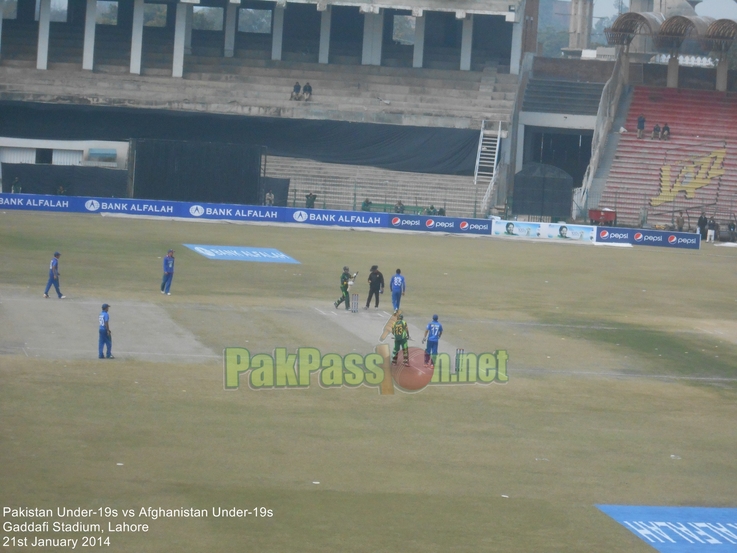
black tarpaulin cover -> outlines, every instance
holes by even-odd
[[[568,217],[571,212],[573,181],[572,177],[563,170],[551,165],[531,162],[524,165],[523,169],[515,175],[513,195],[513,213],[518,214],[536,215],[558,217]]]
[[[126,197],[128,171],[94,167],[70,166],[43,164],[22,164],[2,163],[2,189],[3,193],[9,193],[16,179],[24,194],[45,194],[52,195],[57,194],[77,196]]]
[[[267,146],[269,155],[305,158],[321,162],[370,166],[399,171],[456,175],[473,175],[479,135],[477,130],[418,127],[349,122],[237,116],[126,108],[9,102],[0,102],[0,136],[26,138],[70,140],[101,140],[124,141],[144,138],[185,141],[222,142]]]

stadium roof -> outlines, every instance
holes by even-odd
[[[676,15],[666,18],[662,13],[652,12],[629,12],[621,15],[617,18],[611,28],[604,29],[609,45],[625,45],[630,43],[635,35],[643,35],[651,37],[656,47],[660,50],[667,50],[678,49],[686,38],[697,39],[704,51],[727,51],[737,36],[737,22],[729,19],[714,20],[712,17],[692,15]]]
[[[420,16],[427,12],[446,12],[455,13],[457,18],[462,19],[471,14],[500,15],[506,16],[508,20],[512,20],[513,14],[520,10],[521,0],[400,0],[393,2],[385,0],[276,0],[276,6],[285,6],[289,3],[300,4],[314,4],[318,11],[323,11],[329,6],[351,6],[358,7],[362,13],[379,13],[379,9],[409,10],[414,16]],[[190,3],[206,5],[211,5],[211,0],[184,0]]]

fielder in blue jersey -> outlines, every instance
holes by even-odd
[[[390,286],[392,293],[392,302],[395,314],[399,310],[401,299],[404,294],[406,289],[405,278],[401,274],[401,270],[396,268],[396,274],[391,278],[390,282]]]
[[[48,292],[53,284],[59,299],[65,299],[65,296],[61,293],[59,283],[59,259],[61,254],[59,252],[55,252],[49,267],[49,276],[43,297],[45,298],[49,298]]]
[[[443,331],[443,327],[438,321],[438,315],[433,315],[433,320],[427,326],[422,342],[423,344],[427,341],[424,360],[425,365],[429,365],[431,360],[434,366],[438,350],[438,343]]]
[[[102,304],[102,310],[99,316],[99,331],[98,352],[98,356],[101,360],[106,357],[109,359],[114,359],[111,351],[112,345],[111,331],[109,325],[109,313],[108,315],[109,304]],[[106,346],[107,352],[106,356],[103,354],[104,346]]]
[[[175,260],[174,255],[174,249],[169,249],[167,255],[163,260],[163,270],[164,272],[161,284],[161,293],[163,294],[170,295],[170,288],[173,277]]]

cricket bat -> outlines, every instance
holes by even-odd
[[[357,270],[351,277],[348,282],[348,288],[349,292],[355,282],[355,280],[358,274],[358,272]]]
[[[394,324],[398,320],[398,316],[403,311],[399,310],[392,315],[385,325],[382,333],[380,339],[381,342],[383,342],[391,332]]]

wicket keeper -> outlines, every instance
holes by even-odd
[[[398,358],[398,353],[400,348],[402,348],[404,357],[404,365],[409,367],[408,341],[410,338],[407,324],[403,319],[403,314],[399,314],[392,328],[392,332],[395,342],[392,363],[396,365]]]

